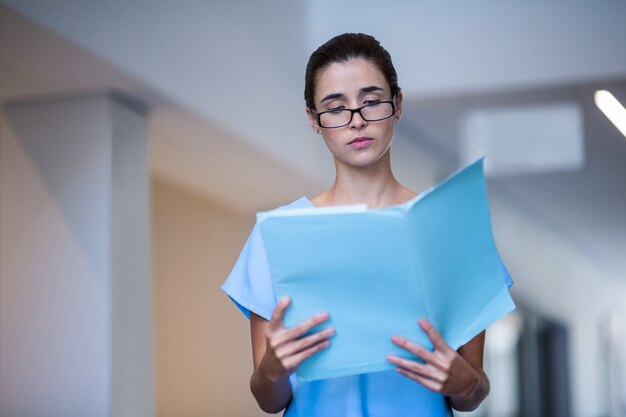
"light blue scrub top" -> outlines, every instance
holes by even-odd
[[[451,415],[444,396],[430,391],[421,385],[393,371],[380,372],[308,382],[300,379],[294,374],[290,376],[293,398],[283,416],[287,417],[442,417]],[[255,226],[230,274],[221,288],[234,302],[249,319],[251,311],[269,321],[277,302],[270,274],[264,247],[258,227]],[[275,209],[282,210],[314,207],[311,201],[303,197],[288,205]],[[507,273],[507,285],[511,287],[512,283]]]

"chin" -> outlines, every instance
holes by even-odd
[[[352,167],[359,168],[364,168],[376,165],[379,161],[380,162],[384,154],[382,155],[377,155],[375,156],[371,155],[359,158],[358,157],[348,158],[344,158],[338,160],[343,164]]]

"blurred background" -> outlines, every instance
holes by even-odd
[[[304,111],[303,72],[310,53],[330,37],[345,32],[372,33],[393,56],[406,104],[391,151],[394,168],[399,180],[419,193],[477,156],[485,153],[493,228],[499,250],[516,283],[512,291],[519,309],[489,329],[485,359],[492,386],[490,397],[471,415],[497,417],[575,416],[579,417],[626,416],[626,123],[626,1],[341,1],[156,1],[0,0],[0,416],[261,416],[247,386],[252,367],[248,322],[220,290],[254,223],[254,213],[322,192],[333,182],[334,167],[324,144],[311,130]],[[608,96],[607,90],[618,102],[614,125],[600,108]]]

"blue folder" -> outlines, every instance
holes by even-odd
[[[392,335],[401,335],[432,350],[432,344],[416,323],[419,318],[427,318],[440,332],[450,346],[456,350],[514,308],[506,283],[509,278],[497,251],[492,234],[482,158],[403,205],[374,209],[358,205],[258,213],[257,217],[277,298],[288,294],[293,300],[285,315],[285,326],[290,327],[321,311],[329,312],[330,320],[314,330],[332,326],[337,330],[329,348],[304,361],[297,369],[296,374],[307,381],[386,370],[396,367],[385,360],[388,353],[411,359],[411,354],[391,343]]]

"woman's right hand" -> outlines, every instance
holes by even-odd
[[[273,312],[269,323],[265,330],[266,347],[265,352],[258,366],[257,371],[262,373],[271,381],[277,381],[292,374],[303,361],[318,352],[326,348],[331,344],[329,338],[336,332],[331,327],[305,336],[309,331],[329,319],[328,313],[319,313],[300,323],[288,329],[284,326],[283,320],[285,312],[291,301],[288,296],[284,296],[279,301]]]

